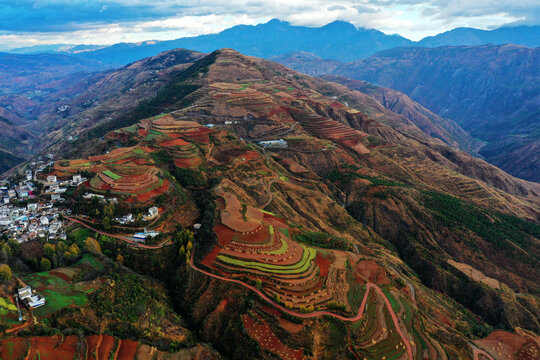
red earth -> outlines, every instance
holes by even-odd
[[[329,268],[331,261],[325,257],[323,256],[321,252],[317,252],[317,257],[316,255],[315,261],[320,270],[320,277],[326,277],[328,276]]]
[[[22,359],[26,353],[26,350],[30,342],[30,339],[23,338],[19,337],[11,338],[5,339],[0,341],[0,358],[5,360],[16,359]]]
[[[258,342],[262,349],[267,350],[280,356],[281,359],[290,360],[288,359],[296,360],[296,359],[300,360],[303,356],[303,350],[293,349],[282,343],[280,339],[276,336],[266,321],[260,318],[256,320],[252,315],[246,314],[242,316],[243,323],[246,330],[251,338]]]
[[[71,282],[72,279],[66,274],[59,271],[58,271],[53,270],[49,272],[50,275],[54,275],[54,276],[58,277],[67,282]]]
[[[87,360],[97,360],[98,351],[101,342],[101,338],[103,338],[99,335],[91,335],[93,336],[88,336],[86,337],[87,347]]]
[[[115,341],[114,338],[108,335],[102,335],[101,343],[98,350],[98,360],[107,360],[109,359],[109,355],[114,346]]]
[[[180,138],[177,138],[173,140],[166,141],[159,143],[159,145],[164,147],[179,146],[185,146],[190,145],[190,143]]]
[[[383,285],[390,284],[390,280],[388,278],[385,270],[374,261],[370,260],[364,260],[357,263],[356,265],[357,281],[360,282],[365,282],[357,275],[361,276],[368,281],[379,285]]]
[[[73,335],[63,338],[60,336],[36,337],[31,339],[31,349],[26,359],[31,360],[37,359],[66,360],[72,360],[77,351],[78,337]]]
[[[134,341],[130,340],[121,340],[120,343],[116,358],[116,360],[130,360],[134,359],[137,349],[138,343]]]

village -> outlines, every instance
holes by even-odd
[[[58,182],[55,176],[39,177],[47,167],[53,164],[52,155],[48,155],[42,160],[32,162],[22,178],[18,177],[0,181],[0,234],[5,235],[9,238],[14,238],[20,243],[36,238],[43,238],[51,240],[56,238],[65,239],[64,215],[69,215],[70,211],[59,206],[64,200],[62,196],[70,186],[77,186],[84,181],[80,175],[74,176],[71,181]]]

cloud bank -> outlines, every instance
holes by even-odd
[[[488,29],[508,24],[540,25],[540,2],[531,0],[382,0],[225,0],[163,0],[152,2],[141,0],[0,0],[0,48],[56,43],[108,44],[125,41],[134,42],[151,39],[160,40],[217,32],[237,24],[257,24],[275,18],[288,21],[293,25],[320,26],[335,20],[345,20],[362,27],[375,28],[386,33],[396,33],[414,40],[457,27],[464,26]]]

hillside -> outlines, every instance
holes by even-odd
[[[72,240],[89,236],[99,240],[105,264],[111,259],[124,265],[102,269],[95,277],[118,284],[97,289],[86,307],[63,310],[46,322],[55,331],[85,319],[105,319],[107,333],[120,339],[133,338],[142,345],[129,345],[132,353],[146,354],[143,344],[191,357],[179,348],[197,349],[207,343],[227,358],[332,359],[338,358],[437,359],[443,354],[450,358],[483,360],[486,351],[497,360],[539,350],[538,276],[540,196],[539,185],[520,180],[425,133],[405,117],[392,112],[373,97],[332,82],[303,75],[274,62],[247,56],[230,49],[219,50],[188,64],[161,69],[160,85],[131,106],[119,101],[127,95],[110,88],[108,104],[118,103],[117,116],[94,121],[84,119],[102,104],[94,104],[71,117],[64,127],[42,141],[63,158],[48,171],[63,180],[81,172],[88,179],[67,195]],[[126,212],[145,213],[150,206],[159,207],[159,218],[134,225],[123,225],[111,220]],[[129,234],[142,227],[160,232],[159,237],[141,244],[129,239]],[[166,318],[175,319],[169,325],[185,336],[175,342],[156,324]],[[83,336],[103,333],[98,321],[80,324]],[[104,204],[84,197],[88,193],[114,197],[117,202]],[[31,274],[32,261],[27,254],[25,279],[51,275]],[[166,53],[130,66],[142,66],[170,56]],[[121,80],[133,70],[129,66],[112,73]],[[74,290],[83,291],[89,283],[73,283]],[[78,142],[66,141],[66,134],[78,134]],[[57,283],[43,280],[45,291]],[[156,309],[147,312],[142,300]],[[29,327],[27,336],[41,329]],[[266,147],[260,141],[277,140]]]
[[[534,181],[540,181],[540,164],[534,152],[528,152],[535,149],[538,142],[536,138],[539,130],[538,113],[540,102],[540,49],[513,45],[497,46],[486,45],[477,47],[446,47],[431,49],[401,49],[379,54],[365,61],[354,62],[335,72],[344,76],[368,81],[404,92],[435,113],[454,120],[473,136],[488,142],[487,146],[480,152],[488,161],[501,168],[511,170],[513,175]],[[512,166],[520,159],[528,159],[518,168]]]
[[[0,174],[1,174],[9,170],[15,166],[16,166],[24,161],[25,159],[21,157],[2,149],[0,149]]]
[[[424,48],[402,48],[385,51],[371,57],[338,66],[331,74],[353,79],[364,80],[379,86],[401,91],[440,117],[452,119],[474,137],[487,143],[479,152],[489,162],[516,176],[533,181],[539,181],[540,177],[537,152],[539,124],[538,120],[540,72],[540,49],[514,45],[484,46]],[[326,62],[313,60],[308,69],[310,73],[319,75],[328,68]],[[294,64],[294,60],[287,57],[281,60],[286,64]]]

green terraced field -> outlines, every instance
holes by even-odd
[[[276,250],[272,251],[265,252],[265,254],[272,255],[281,255],[287,252],[289,248],[287,242],[282,238],[280,238],[281,244],[280,248]]]
[[[388,286],[383,286],[382,289],[384,293],[390,302],[393,309],[396,313],[398,313],[401,307],[399,303],[394,297],[390,291]]]
[[[122,178],[123,177],[109,170],[106,170],[102,173],[109,177],[113,179],[114,180],[118,180]]]
[[[302,259],[298,263],[290,265],[281,265],[267,264],[251,261],[246,261],[233,258],[223,255],[219,255],[217,258],[222,262],[233,265],[275,274],[300,274],[306,272],[312,261],[316,256],[316,249],[308,248],[302,245],[303,251],[304,249]]]

